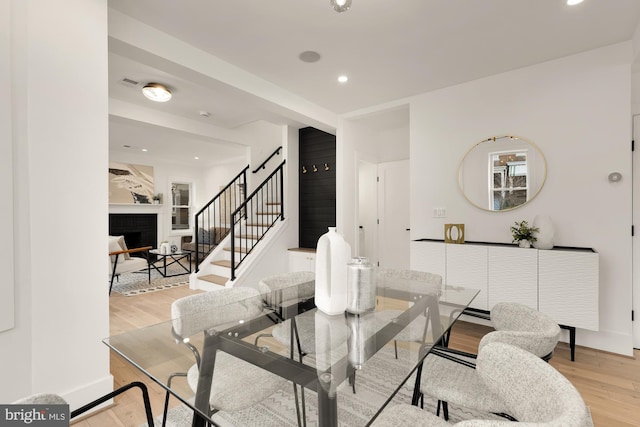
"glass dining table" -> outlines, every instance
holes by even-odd
[[[238,314],[232,321],[221,324],[214,321],[216,311],[244,313],[237,309],[243,301],[234,301],[228,306],[199,312],[154,325],[130,331],[104,339],[105,344],[186,405],[192,426],[205,426],[209,421],[216,425],[288,425],[309,424],[323,426],[368,426],[392,399],[402,398],[405,403],[417,403],[418,397],[415,386],[420,380],[421,363],[434,345],[446,345],[448,333],[458,318],[478,294],[479,290],[453,286],[430,284],[415,280],[381,277],[377,279],[375,310],[358,314],[325,315],[315,307],[313,295],[314,283],[309,282],[252,297],[252,305],[259,299],[260,311],[250,315]],[[241,412],[210,412],[209,400],[217,352],[224,352],[283,378],[296,386],[284,386],[283,391]],[[169,380],[175,373],[188,371],[198,361],[198,386],[189,386],[186,381],[177,379]],[[195,322],[204,326],[188,337],[180,335],[178,326]],[[304,399],[299,399],[297,390],[304,389]],[[299,405],[303,405],[303,420],[298,419],[300,410]],[[202,320],[211,317],[210,326]]]

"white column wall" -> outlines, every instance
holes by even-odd
[[[14,184],[15,246],[16,329],[0,334],[0,376],[5,386],[0,388],[0,401],[9,402],[31,393],[54,392],[62,395],[75,408],[112,389],[112,378],[109,372],[109,350],[100,340],[109,335],[106,250],[107,244],[108,91],[107,86],[107,0],[11,0],[12,70],[12,114]]]
[[[536,214],[549,214],[556,230],[556,245],[594,248],[600,255],[600,332],[578,331],[577,343],[627,355],[632,353],[631,330],[631,169],[630,82],[631,44],[622,43],[417,96],[411,99],[411,120],[412,238],[443,238],[443,223],[465,223],[465,241],[511,242],[510,226],[517,220],[533,220]],[[469,205],[458,188],[457,168],[466,151],[474,144],[491,135],[515,134],[529,139],[540,147],[546,158],[548,166],[547,180],[538,196],[529,204],[509,212],[484,212]],[[446,207],[447,218],[431,218],[432,207]],[[610,183],[606,177],[615,170],[623,175],[622,182]]]
[[[11,110],[11,36],[10,29],[11,23],[10,2],[0,2],[0,93],[6,94],[0,98],[0,194],[4,195],[4,200],[13,200],[13,162]],[[6,231],[4,244],[0,246],[0,271],[4,272],[5,279],[0,284],[0,332],[12,329],[15,324],[14,295],[13,241],[13,202],[0,204],[0,221],[4,226]]]

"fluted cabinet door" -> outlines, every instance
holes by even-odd
[[[427,272],[441,275],[443,278],[443,283],[446,283],[445,275],[446,271],[445,267],[446,263],[445,256],[445,244],[441,242],[421,241],[413,241],[410,245],[410,268],[417,271]]]
[[[551,250],[547,251],[541,250],[539,254],[539,310],[553,318],[557,323],[595,331],[599,330],[599,254],[585,251]]]
[[[452,286],[460,286],[468,288],[479,289],[480,293],[476,297],[469,307],[485,310],[488,310],[488,246],[460,244],[445,244],[446,248],[446,284]]]
[[[538,249],[525,249],[517,247],[499,247],[489,247],[488,264],[488,307],[489,311],[497,302],[515,302],[523,304],[537,310],[538,306]]]

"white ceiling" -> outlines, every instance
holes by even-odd
[[[241,0],[227,1],[205,0],[109,0],[110,7],[173,36],[336,114],[342,114],[437,89],[631,39],[640,18],[640,0],[585,0],[582,4],[571,7],[563,0],[354,0],[351,10],[338,15],[329,5],[329,0]],[[238,90],[225,85],[203,87],[187,77],[155,68],[140,58],[126,58],[110,49],[110,97],[231,129],[245,123],[261,119],[279,123],[292,123],[291,117],[277,116],[256,99]],[[151,105],[136,90],[117,84],[124,76],[141,82],[158,81],[170,85],[175,95],[171,103]],[[317,63],[304,63],[297,56],[305,50],[317,51],[322,57]],[[344,85],[336,81],[339,74],[347,74],[350,80]],[[209,119],[198,116],[200,109],[211,112]]]

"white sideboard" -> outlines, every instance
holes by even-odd
[[[289,272],[302,271],[310,271],[315,272],[315,265],[316,253],[315,249],[297,248],[289,248]]]
[[[550,250],[526,249],[508,245],[471,243],[459,244],[449,244],[435,240],[411,241],[411,255],[410,264],[412,269],[440,274],[447,285],[456,285],[482,290],[470,306],[477,309],[490,311],[494,304],[501,301],[518,302],[536,309],[548,315],[561,325],[597,331],[599,327],[599,255],[589,249],[572,249],[558,248]]]

